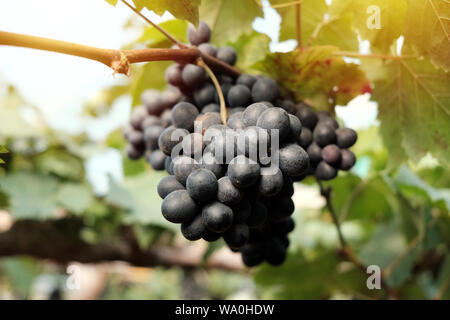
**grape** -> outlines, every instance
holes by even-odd
[[[171,115],[171,121],[175,127],[185,129],[189,131],[192,131],[194,127],[194,122],[199,113],[197,108],[193,104],[186,102],[181,102],[176,104],[172,110]]]
[[[337,170],[330,165],[324,161],[321,161],[317,166],[315,173],[317,179],[322,180],[329,180],[334,179],[337,175]]]
[[[155,170],[164,170],[164,166],[166,157],[167,157],[162,151],[158,150],[154,150],[148,155],[147,160],[151,167]]]
[[[231,108],[235,107],[239,107],[246,106],[251,102],[251,92],[246,86],[238,84],[236,85],[231,87],[227,94],[227,101]]]
[[[234,219],[233,221],[236,223],[240,223],[245,221],[250,216],[252,208],[249,201],[245,199],[239,203],[231,207],[233,211]]]
[[[234,65],[237,59],[237,55],[235,50],[233,48],[229,47],[222,47],[217,50],[217,53],[216,57],[226,63],[232,66]]]
[[[357,139],[357,132],[349,128],[340,128],[336,130],[337,141],[337,145],[341,148],[348,148],[354,145]]]
[[[295,116],[291,114],[289,114],[289,119],[290,129],[289,136],[288,136],[291,141],[297,141],[299,138],[302,130],[302,126],[300,121],[297,116]]]
[[[323,147],[329,144],[331,144],[335,143],[336,139],[336,135],[334,129],[330,127],[325,124],[320,125],[319,123],[315,128],[313,132],[313,138],[316,143],[320,146]]]
[[[201,21],[200,21],[197,29],[193,28],[195,27],[191,25],[188,26],[187,35],[189,41],[192,45],[196,45],[197,46],[203,43],[209,42],[211,31],[209,27],[205,22]]]
[[[279,193],[280,194],[287,196],[292,197],[294,193],[293,183],[292,179],[288,176],[287,175],[283,175],[283,180],[284,182],[283,187]]]
[[[195,159],[200,159],[202,156],[203,150],[205,146],[203,141],[203,137],[201,134],[197,133],[191,133],[183,138],[182,144],[183,152],[184,155],[189,156]]]
[[[193,241],[201,239],[206,229],[201,215],[197,215],[192,221],[182,223],[181,226],[181,231],[184,237],[188,240]]]
[[[227,104],[228,106],[228,102],[227,97],[229,90],[234,86],[230,83],[222,83],[220,86],[222,91],[226,106]],[[215,100],[214,100],[218,105],[220,102],[220,101],[218,93],[216,92],[215,96]]]
[[[205,205],[202,211],[202,215],[203,221],[206,227],[211,231],[218,233],[222,233],[229,229],[233,222],[233,213],[231,208],[219,202],[215,201]]]
[[[169,194],[174,191],[177,190],[183,190],[185,189],[183,185],[177,180],[176,179],[172,174],[161,179],[159,183],[158,182],[157,191],[159,196],[163,199]]]
[[[265,254],[265,258],[268,263],[275,266],[281,265],[285,260],[286,258],[286,250],[281,241],[277,238],[273,238],[273,239],[267,242],[266,243]]]
[[[137,130],[141,130],[142,127],[141,126],[143,121],[147,116],[148,114],[146,108],[143,106],[139,106],[134,108],[131,115],[130,120],[131,125]]]
[[[242,117],[243,113],[241,110],[240,112],[236,112],[230,115],[227,121],[227,126],[237,131],[238,133],[241,129],[242,131],[245,127]]]
[[[258,189],[260,193],[264,196],[268,197],[273,196],[277,194],[282,190],[283,186],[283,175],[280,169],[274,166],[275,167],[267,167],[261,168],[261,174],[260,179],[258,185]]]
[[[295,223],[293,219],[291,218],[289,218],[272,224],[272,229],[273,233],[280,235],[284,235],[288,233],[293,231],[295,227]]]
[[[321,110],[323,111],[318,111],[316,114],[319,121],[322,120],[324,120],[328,118],[330,118],[333,116],[327,111],[325,111]]]
[[[328,145],[322,149],[322,156],[323,160],[332,165],[337,163],[340,162],[341,158],[341,152],[339,148],[335,145],[331,144],[333,145]]]
[[[217,53],[217,48],[213,45],[209,43],[203,43],[199,45],[198,48],[203,54],[207,54],[211,56],[216,57]]]
[[[255,126],[250,126],[241,131],[237,139],[237,145],[238,151],[256,162],[259,158],[268,159],[268,151],[270,147],[270,137],[267,131],[259,127]]]
[[[270,208],[268,216],[270,220],[275,221],[281,221],[289,217],[294,213],[295,207],[293,200],[289,197],[281,194],[275,198],[274,203]]]
[[[205,229],[203,233],[202,238],[202,239],[209,242],[213,242],[218,240],[219,238],[220,240],[221,235],[222,234],[211,231],[206,228]]]
[[[260,167],[258,163],[242,155],[239,155],[230,161],[228,168],[228,175],[231,181],[235,186],[239,188],[248,187],[252,185],[257,182],[260,174]]]
[[[212,126],[222,124],[220,114],[217,112],[207,112],[207,113],[199,115],[196,119],[194,125],[195,129],[194,131],[201,134],[202,133],[207,129],[211,127]]]
[[[189,157],[185,156],[180,156],[174,159],[173,160],[173,172],[176,178],[181,184],[186,185],[186,181],[188,177],[194,170],[199,169],[199,165],[197,161]]]
[[[129,158],[133,160],[139,159],[143,154],[143,151],[135,148],[133,145],[128,145],[126,148],[126,153],[128,157]]]
[[[154,126],[161,126],[162,122],[161,121],[159,118],[153,115],[148,115],[143,121],[141,125],[142,129],[143,130],[145,131],[146,129],[151,127]]]
[[[252,228],[261,226],[266,222],[267,216],[268,215],[266,206],[261,203],[262,202],[256,201],[252,203],[250,216],[247,218],[246,222],[248,226]]]
[[[318,118],[316,114],[311,107],[304,103],[300,103],[296,105],[297,110],[296,114],[299,119],[300,119],[301,123],[303,126],[308,128],[312,131],[316,125],[318,121]]]
[[[278,86],[274,80],[267,78],[259,78],[255,83],[252,88],[252,97],[254,101],[265,101],[274,102],[277,98],[279,94],[279,91]]]
[[[306,127],[304,127],[303,129],[302,127],[301,133],[300,133],[298,142],[301,147],[305,149],[310,145],[313,140],[313,138],[312,133],[310,129]]]
[[[355,157],[354,153],[349,150],[345,149],[341,149],[341,159],[339,168],[342,170],[350,170],[354,165],[356,161],[356,157]]]
[[[163,111],[160,117],[161,119],[161,125],[165,128],[166,128],[172,124],[171,119],[171,110],[166,109],[168,110]]]
[[[164,217],[169,221],[173,223],[183,223],[191,221],[195,216],[198,212],[198,207],[194,200],[191,198],[186,190],[175,190],[165,197],[162,203],[161,210]]]
[[[231,226],[223,235],[223,237],[225,241],[230,247],[235,249],[243,247],[248,241],[250,236],[250,231],[248,226],[244,223],[239,223]]]
[[[322,148],[321,148],[314,142],[307,148],[307,152],[309,156],[310,162],[315,164],[316,163],[320,162],[322,159]]]
[[[286,99],[285,100],[281,100],[277,101],[277,105],[283,109],[287,112],[293,115],[296,113],[296,107],[293,101]]]
[[[145,142],[146,146],[147,149],[151,151],[158,149],[158,141],[159,137],[163,131],[165,129],[161,126],[157,125],[147,127],[144,131],[144,135],[143,138]]]
[[[224,130],[218,130],[212,127],[209,129],[211,133],[213,138],[211,142],[212,153],[218,161],[223,161],[227,162],[235,157],[237,153],[237,133],[229,128],[225,128]],[[204,135],[207,137],[211,137],[210,132]]]
[[[236,108],[228,109],[228,115],[230,116],[234,114],[235,113],[237,113],[242,112],[242,114],[245,110],[245,108],[241,107],[234,107]]]
[[[171,155],[172,150],[178,143],[182,142],[182,141],[185,136],[189,134],[189,133],[186,129],[182,129],[176,128],[173,126],[169,126],[168,128],[164,129],[159,137],[158,142],[159,149],[165,153],[167,155]]]
[[[183,66],[179,64],[175,63],[167,68],[165,72],[165,77],[168,83],[172,85],[177,87],[181,87],[185,86],[185,85],[183,81],[182,74]]]
[[[331,117],[324,117],[320,119],[317,125],[317,126],[322,125],[324,125],[333,128],[335,130],[339,128],[339,125],[335,119]]]
[[[201,87],[201,86],[206,79],[206,74],[204,69],[198,66],[192,64],[188,64],[183,68],[182,73],[182,79],[184,83],[184,84],[193,89]]]
[[[136,149],[141,150],[145,150],[145,146],[144,137],[143,133],[141,131],[133,130],[128,133],[128,140]]]
[[[269,108],[266,104],[262,103],[253,103],[246,108],[242,115],[242,119],[245,126],[255,126],[260,115]]]
[[[217,200],[227,205],[233,205],[239,203],[244,197],[244,195],[242,191],[234,186],[228,176],[224,176],[226,177],[221,177],[218,181]]]
[[[218,188],[218,184],[217,179],[213,172],[206,169],[201,168],[192,172],[188,177],[186,183],[186,188],[189,194],[193,199],[198,200],[204,202],[210,200],[216,196]]]
[[[273,130],[278,130],[279,136],[280,141],[284,140],[290,133],[290,124],[289,117],[286,111],[280,108],[269,108],[260,115],[257,121],[257,126],[258,126],[264,129]]]
[[[242,254],[242,259],[245,265],[249,267],[255,266],[261,264],[264,260],[264,250],[263,246],[259,243],[251,243],[253,244],[248,244],[244,246],[241,250]]]
[[[224,168],[223,168],[222,164],[218,163],[216,159],[211,152],[204,152],[200,163],[200,167],[203,168],[207,169],[214,173],[217,179],[219,179],[223,176],[224,172]]]
[[[250,89],[252,89],[253,86],[257,79],[256,78],[256,77],[246,74],[241,74],[236,80],[236,84],[243,85]]]
[[[216,91],[215,87],[211,84],[207,83],[200,89],[196,91],[195,90],[194,97],[195,103],[197,107],[201,108],[208,104],[213,102],[215,98]]]
[[[279,157],[279,166],[282,171],[289,176],[292,177],[298,176],[302,174],[308,169],[309,163],[309,159],[308,155],[305,150],[298,145],[293,143],[291,143],[286,145],[281,148],[278,153]]]
[[[220,112],[220,108],[218,104],[214,103],[209,103],[201,109],[201,113],[206,114],[204,113],[211,112]]]
[[[171,175],[173,175],[173,164],[172,159],[169,155],[165,160],[165,162],[164,166],[166,171]]]
[[[163,102],[162,98],[162,94],[156,90],[150,89],[144,91],[141,95],[141,100],[143,104],[146,109],[146,112],[151,115],[156,115],[160,113],[162,109]]]

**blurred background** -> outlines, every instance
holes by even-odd
[[[145,67],[135,66],[132,78],[112,74],[110,69],[96,62],[49,52],[2,46],[0,52],[0,143],[10,151],[0,155],[6,162],[0,169],[0,243],[0,299],[259,299],[271,298],[294,299],[328,299],[377,298],[381,294],[367,289],[364,274],[339,258],[336,252],[338,244],[336,231],[317,187],[312,180],[296,184],[294,199],[296,206],[296,228],[290,236],[291,243],[288,261],[280,268],[264,266],[251,270],[244,268],[238,255],[228,250],[223,244],[191,243],[183,239],[176,228],[162,219],[156,185],[165,174],[152,171],[144,160],[132,161],[126,158],[121,130],[128,120],[133,100],[133,94],[149,87],[163,88],[165,63],[149,63],[152,72],[161,75],[145,83]],[[418,163],[405,163],[392,172],[389,166],[389,156],[378,133],[377,103],[370,100],[370,93],[355,98],[346,106],[337,106],[336,112],[340,122],[359,131],[359,140],[354,149],[359,161],[350,174],[344,174],[331,183],[335,191],[333,200],[340,213],[343,231],[364,262],[377,264],[389,270],[389,283],[400,286],[404,298],[447,298],[450,267],[448,248],[450,233],[448,214],[450,175],[433,157],[427,156]],[[148,27],[123,5],[110,6],[104,0],[71,2],[52,0],[0,1],[0,30],[41,36],[106,48],[120,48],[134,43]],[[296,40],[278,41],[281,16],[264,1],[264,17],[255,18],[253,29],[268,36],[271,51],[289,51],[296,47]],[[151,247],[146,257],[132,256],[132,261],[103,262],[127,252]],[[169,13],[159,16],[144,9],[144,14],[157,24],[173,19]],[[33,252],[34,246],[54,259],[33,258],[20,252]],[[369,52],[368,43],[360,41],[359,52]],[[131,248],[124,247],[123,240],[131,237]],[[73,254],[86,263],[70,261]],[[88,249],[89,257],[79,247]]]

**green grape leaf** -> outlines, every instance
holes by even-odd
[[[88,208],[90,204],[93,199],[92,193],[90,189],[87,185],[78,183],[79,184],[71,183],[66,183],[61,186],[58,192],[57,196],[57,200],[60,205],[65,208],[71,212],[75,213],[80,214]]]
[[[163,0],[132,0],[137,10],[140,11],[144,8],[146,8],[153,11],[159,15],[161,15],[166,11],[170,12],[174,16],[178,19],[187,20],[196,25],[198,24],[199,14],[198,8],[200,4],[201,0],[169,0],[171,1]],[[105,0],[110,4],[115,6],[119,0]]]
[[[44,174],[53,174],[63,178],[74,180],[80,180],[84,177],[84,173],[83,162],[78,158],[68,152],[64,150],[53,148],[54,149],[49,149],[35,158],[35,163],[38,170]]]
[[[336,270],[338,262],[337,256],[333,253],[323,253],[313,258],[308,258],[300,251],[289,252],[287,260],[280,266],[275,267],[265,264],[256,271],[254,275],[254,280],[258,285],[263,287],[262,294],[262,299],[318,299],[327,293],[330,284],[330,280],[336,276]]]
[[[5,89],[0,91],[0,136],[5,137],[23,137],[27,138],[32,137],[38,137],[42,135],[42,133],[39,127],[32,125],[24,119],[21,113],[22,107],[29,106],[29,105],[21,96],[13,86],[9,85],[5,85]],[[4,85],[1,81],[0,85]]]
[[[443,206],[445,210],[450,211],[450,189],[438,189],[431,186],[418,177],[415,173],[408,169],[407,165],[402,165],[398,170],[394,178],[394,182],[397,188],[401,190],[408,189],[423,193],[428,197],[430,203],[436,203],[442,202]]]
[[[344,15],[351,15],[353,23],[353,28],[357,30],[362,39],[370,41],[372,51],[388,53],[392,44],[402,33],[406,17],[408,7],[407,0],[398,0],[394,1],[388,0],[341,0],[339,1],[333,1],[330,7],[330,19],[338,18]]]
[[[419,160],[429,152],[444,164],[448,164],[450,159],[450,132],[447,127],[450,122],[450,97],[448,93],[448,84],[450,80],[450,75],[439,69],[426,60],[408,59],[402,59],[388,62],[382,65],[377,65],[385,71],[386,77],[376,80],[372,98],[379,103],[379,113],[378,117],[381,121],[380,129],[384,142],[390,153],[390,159],[394,164],[398,163],[408,157],[415,161]],[[366,65],[372,61],[365,61]]]
[[[352,175],[342,175],[325,185],[331,185],[333,189],[332,201],[341,221],[345,221],[357,219],[365,221],[372,218],[372,221],[385,221],[393,216],[396,208],[391,205],[396,200],[392,190],[381,178],[377,177],[366,180],[362,180],[356,176]]]
[[[178,226],[165,220],[161,213],[161,205],[162,201],[159,197],[157,191],[157,184],[165,174],[152,171],[126,178],[124,182],[119,184],[112,179],[110,181],[110,190],[106,198],[109,203],[120,206],[128,211],[128,215],[124,217],[124,223],[133,224],[151,224],[163,227],[170,230],[177,230]]]
[[[255,32],[249,34],[245,34],[241,35],[237,41],[229,44],[231,46],[236,50],[238,57],[236,67],[241,70],[245,72],[250,72],[253,65],[257,62],[263,59],[269,52],[270,38],[266,35]]]
[[[87,116],[96,117],[104,116],[111,110],[111,106],[115,100],[122,96],[128,94],[130,89],[129,85],[115,85],[108,88],[101,90],[93,97],[86,102],[83,107],[82,113]]]
[[[46,176],[35,174],[28,172],[18,172],[7,175],[0,180],[0,186],[4,192],[9,198],[9,206],[7,209],[15,219],[44,219],[54,217],[59,207],[57,197],[59,185],[56,179],[50,176]]]
[[[152,88],[160,90],[165,88],[166,84],[165,75],[165,70],[172,62],[159,62],[150,62],[146,64],[141,68],[138,69],[134,76],[130,91],[132,96],[132,105],[135,106],[141,103],[141,93],[147,89]]]
[[[173,44],[167,37],[154,27],[149,27],[144,29],[140,37],[136,41],[137,43],[141,43],[145,44],[147,48],[170,48]],[[186,21],[178,20],[169,20],[158,25],[181,42],[187,42],[187,37],[186,32],[188,23]]]
[[[3,145],[0,145],[0,154],[5,153],[9,152],[8,151]],[[0,160],[0,164],[5,163],[3,159],[1,157]]]
[[[331,8],[327,5],[325,0],[304,0],[301,4],[301,35],[304,44],[313,45],[331,45],[336,46],[343,50],[358,50],[358,40],[356,34],[352,28],[352,18],[351,14],[346,14],[342,12],[338,15],[330,15]],[[277,11],[282,18],[280,29],[280,41],[297,38],[296,8],[294,4],[283,6],[279,6],[293,1],[287,0],[270,0],[271,4],[275,6]]]
[[[153,11],[159,15],[161,15],[166,11],[168,11],[174,16],[178,19],[187,20],[196,25],[198,24],[199,16],[199,7],[201,0],[169,0],[171,1],[163,0],[133,0],[136,7],[140,12],[144,7],[148,9]]]
[[[297,100],[307,100],[315,107],[321,109],[328,109],[335,104],[345,105],[352,99],[358,95],[371,91],[370,84],[361,68],[356,64],[350,63],[346,63],[343,58],[333,55],[337,48],[332,46],[315,46],[305,49],[300,49],[285,53],[274,53],[267,55],[265,59],[257,63],[255,67],[264,72],[274,79],[292,94]]]
[[[408,0],[409,5],[405,30],[405,46],[411,46],[415,48],[419,54],[424,55],[430,58],[432,62],[441,67],[447,71],[450,69],[450,2],[443,0]],[[391,1],[394,3],[397,1]]]
[[[202,0],[200,8],[200,14],[201,20],[206,22],[210,27],[212,31],[211,38],[211,42],[220,45],[222,45],[228,42],[234,42],[243,34],[248,34],[253,31],[252,24],[255,18],[263,16],[262,7],[255,1],[227,0]]]

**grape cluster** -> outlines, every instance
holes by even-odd
[[[141,95],[143,106],[135,108],[124,134],[129,143],[127,150],[129,158],[136,159],[145,155],[148,162],[155,170],[166,170],[169,174],[160,181],[157,188],[159,196],[163,199],[161,211],[166,220],[181,225],[181,232],[185,238],[192,241],[201,239],[210,242],[223,238],[231,250],[241,252],[243,261],[247,266],[255,266],[265,261],[273,265],[283,264],[289,244],[288,234],[294,229],[294,222],[291,216],[294,212],[293,183],[311,174],[323,171],[323,163],[335,170],[348,163],[344,154],[349,144],[348,131],[340,134],[334,119],[315,112],[307,106],[283,98],[275,81],[269,78],[244,74],[234,78],[221,74],[216,74],[227,106],[227,122],[222,123],[218,92],[203,68],[193,64],[175,63],[168,67],[165,75],[170,88],[161,93],[149,89]],[[197,30],[192,27],[188,28],[188,40],[202,51],[230,65],[234,65],[237,58],[235,50],[229,47],[217,48],[209,43],[210,28],[201,21]],[[320,146],[320,161],[310,161],[309,148],[316,143]],[[332,125],[336,138],[324,137],[319,128]],[[333,151],[324,151],[328,145],[338,148],[339,160],[333,159]]]
[[[340,170],[348,171],[355,165],[356,158],[353,152],[347,149],[355,144],[357,137],[357,133],[353,129],[347,128],[340,128],[338,123],[327,111],[320,111],[316,112],[308,105],[302,102],[296,105],[296,115],[304,126],[299,138],[299,144],[307,151],[310,161],[310,166],[308,174],[313,175],[320,180],[330,180],[335,178]]]

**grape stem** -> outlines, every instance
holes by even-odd
[[[223,124],[226,125],[227,121],[227,112],[226,105],[222,90],[218,81],[213,72],[206,64],[201,57],[197,60],[197,65],[205,69],[206,73],[207,72],[211,79],[217,91],[219,97],[220,105],[220,111],[221,119]]]
[[[320,190],[321,195],[325,198],[327,207],[337,231],[340,244],[341,248],[338,252],[338,254],[347,260],[351,262],[363,272],[366,274],[367,270],[367,266],[358,258],[351,247],[346,240],[342,232],[339,220],[331,200],[332,188],[330,187],[325,188],[320,180],[317,180]],[[394,290],[390,288],[386,281],[386,276],[385,272],[381,272],[381,286],[387,294],[387,295],[393,299],[400,299],[398,295]]]
[[[183,63],[195,63],[201,57],[212,70],[235,77],[241,74],[238,70],[219,60],[214,57],[202,53],[195,47],[184,47],[179,49],[161,48],[126,50],[108,49],[100,48],[69,42],[41,37],[27,35],[8,32],[0,31],[0,45],[5,45],[30,48],[56,52],[81,57],[100,62],[113,69],[114,73],[119,73],[129,75],[130,71],[130,64],[143,62],[158,61],[175,61]]]

